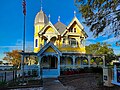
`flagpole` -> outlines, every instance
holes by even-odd
[[[27,1],[23,0],[23,4],[22,2],[23,7],[24,19],[24,26],[23,30],[24,28],[23,35],[23,56],[22,60],[23,58],[22,63],[22,72],[23,70],[22,75],[22,79],[24,84],[24,59],[25,47],[25,34],[26,26],[25,28],[26,24],[26,2]]]
[[[25,21],[26,19],[24,14],[24,26],[23,39],[23,62],[22,67],[23,71],[22,76],[23,82],[24,84],[24,59],[25,47]]]

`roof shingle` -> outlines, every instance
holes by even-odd
[[[67,26],[59,21],[54,25],[56,29],[57,29],[60,34],[61,34],[66,30]]]

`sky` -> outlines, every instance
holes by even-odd
[[[22,49],[23,33],[24,17],[23,13],[22,0],[1,0],[0,5],[0,59],[1,61],[4,56],[4,52],[12,51],[13,50],[18,49]],[[115,45],[116,38],[109,38],[105,36],[101,36],[97,38],[93,38],[92,32],[89,32],[89,27],[87,27],[82,23],[83,19],[77,8],[74,4],[74,0],[43,0],[42,3],[43,11],[46,13],[47,17],[50,13],[50,20],[54,25],[58,20],[58,16],[62,17],[60,19],[61,22],[67,25],[70,23],[74,16],[74,11],[78,12],[76,14],[77,17],[84,27],[85,31],[88,35],[89,36],[86,41],[86,45],[92,44],[98,42],[107,42],[112,45],[113,50],[114,48],[115,54],[119,54],[120,52],[120,48],[116,46]],[[36,14],[40,11],[41,7],[41,0],[26,0],[26,11],[27,9],[26,16],[26,35],[25,33],[26,41],[26,49],[31,51],[33,50],[34,26],[34,21]]]

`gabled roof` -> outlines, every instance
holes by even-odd
[[[39,34],[42,34],[45,30],[46,28],[50,26],[55,30],[58,35],[60,35],[60,34],[51,22],[49,20],[49,23],[45,25],[42,29],[43,30],[40,30]]]
[[[56,29],[57,29],[60,34],[61,34],[66,30],[67,26],[61,22],[59,21],[54,25]]]
[[[75,21],[76,21],[76,22],[83,31],[84,28],[77,18],[76,16],[75,16],[68,26],[67,28],[68,30]]]
[[[75,21],[77,23],[79,27],[82,31],[82,33],[86,36],[84,37],[88,37],[88,36],[84,30],[84,28],[77,18],[76,16],[75,16],[68,26],[66,30],[63,32],[62,37],[66,32],[74,23]]]
[[[61,57],[62,54],[59,50],[52,42],[48,42],[38,53],[37,56],[39,56],[45,52],[49,47],[52,47]]]

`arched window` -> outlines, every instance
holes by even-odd
[[[35,47],[38,47],[38,39],[36,39],[35,42]]]

